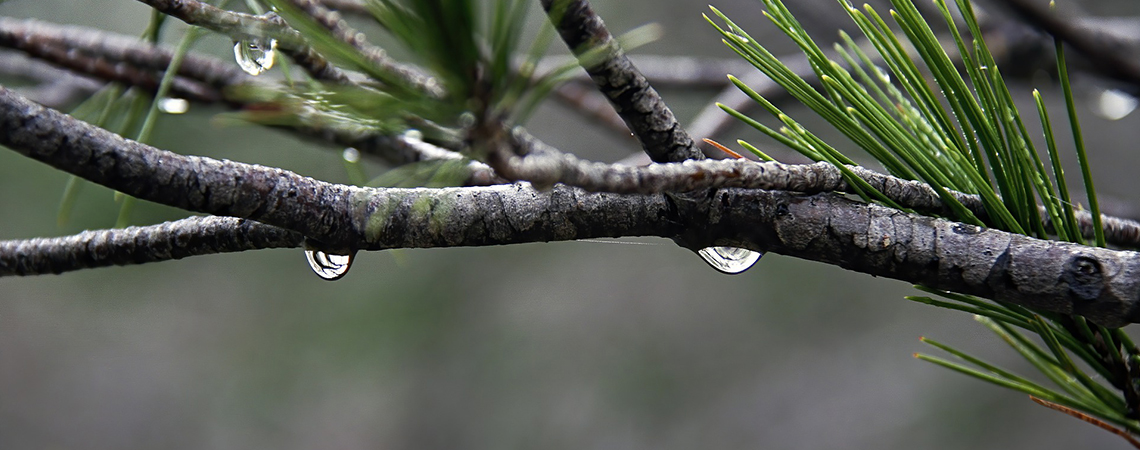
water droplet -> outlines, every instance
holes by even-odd
[[[178,98],[163,98],[159,100],[157,107],[161,111],[168,114],[183,114],[187,112],[189,107],[189,103],[186,99]]]
[[[476,118],[474,114],[468,111],[461,114],[458,119],[458,123],[461,128],[470,128],[474,126],[476,122]]]
[[[889,72],[881,67],[875,65],[875,68],[882,82],[887,83],[891,83],[891,76]]]
[[[336,254],[309,248],[305,248],[305,254],[308,262],[313,271],[321,278],[325,280],[332,281],[339,279],[347,273],[353,260],[355,253],[345,254]]]
[[[741,42],[746,44],[750,42],[749,39],[741,35],[737,34],[733,34],[733,36]]]
[[[744,272],[755,264],[763,255],[762,253],[746,249],[733,247],[708,247],[699,250],[698,253],[705,262],[715,269],[723,273],[730,274],[736,274]]]
[[[417,129],[407,129],[403,134],[404,140],[409,140],[422,141],[423,135],[421,131]]]
[[[251,75],[259,75],[272,67],[274,63],[274,56],[277,45],[276,39],[244,39],[234,43],[234,51],[235,59],[238,64],[243,70]]]
[[[356,148],[348,147],[343,151],[342,156],[344,160],[350,163],[357,163],[360,159],[360,153]]]
[[[1110,120],[1119,120],[1127,116],[1138,107],[1138,99],[1125,92],[1115,89],[1107,89],[1102,91],[1097,101],[1095,111],[1104,118]]]

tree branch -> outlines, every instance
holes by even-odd
[[[57,31],[70,30],[83,35],[83,30],[77,27],[60,28],[38,22],[0,18],[0,46],[18,49],[32,56],[78,73],[93,76],[104,80],[120,82],[141,88],[150,92],[157,90],[161,76],[158,70],[165,70],[165,65],[160,69],[141,68],[135,65],[139,61],[127,61],[88,54],[74,50],[85,44],[100,50],[118,53],[119,57],[140,57],[145,54],[151,60],[165,58],[168,64],[170,57],[170,50],[162,51],[136,40],[128,44],[140,51],[127,53],[123,48],[128,45],[122,39],[112,39],[105,41],[95,39],[79,41],[49,34],[43,36],[40,32],[50,29]],[[220,101],[222,96],[219,90],[203,81],[177,76],[171,90],[178,95],[195,101],[210,103]],[[192,63],[187,70],[195,70]],[[211,80],[219,79],[215,74]]]
[[[542,4],[555,28],[587,72],[610,101],[653,160],[657,162],[678,162],[690,159],[703,159],[704,156],[681,126],[671,111],[641,73],[633,65],[586,0],[542,0]]]
[[[188,24],[195,25],[229,36],[235,40],[270,37],[278,40],[278,47],[317,80],[342,82],[347,80],[347,76],[305,42],[303,37],[279,18],[271,18],[230,11],[194,0],[138,0],[163,13],[179,19]]]
[[[63,26],[36,20],[0,17],[0,45],[33,52],[40,47],[50,46],[75,51],[109,62],[125,62],[138,69],[149,70],[156,73],[167,70],[174,52],[167,47],[153,45],[136,38],[110,33],[95,29],[71,25]],[[178,75],[210,86],[219,90],[231,85],[247,81],[250,77],[235,66],[214,58],[204,57],[194,54],[186,54],[179,68]]]
[[[157,225],[85,232],[73,236],[53,238],[37,238],[25,240],[0,241],[0,276],[18,275],[57,274],[69,271],[114,265],[141,264],[201,255],[271,248],[293,248],[302,245],[303,236],[291,231],[240,218],[211,216],[189,218]]]
[[[528,181],[543,189],[561,183],[590,191],[635,194],[692,192],[726,187],[793,191],[810,194],[824,192],[852,192],[841,171],[834,165],[824,162],[807,165],[792,165],[776,162],[757,162],[743,159],[721,160],[691,160],[680,163],[653,164],[643,167],[585,161],[550,147],[517,126],[509,136],[484,135],[478,138],[483,142],[500,142],[499,146],[491,151],[489,160],[497,173],[515,181]],[[933,188],[920,181],[903,179],[855,166],[846,166],[849,171],[902,207],[940,216],[951,216],[952,212]],[[1101,215],[1106,237],[1114,245],[1133,248],[1140,247],[1140,222]],[[979,196],[948,190],[950,195],[981,219],[985,220],[989,217]],[[1078,211],[1077,220],[1085,237],[1093,237],[1093,223],[1090,212]],[[1049,217],[1042,206],[1039,213],[1048,224]]]
[[[173,54],[169,47],[152,45],[131,37],[82,27],[60,25],[37,21],[0,18],[0,45],[24,50],[31,56],[69,68],[74,72],[154,91]],[[463,159],[459,153],[418,140],[411,140],[404,136],[390,136],[374,133],[362,133],[356,129],[314,125],[290,130],[344,147],[353,147],[365,154],[377,156],[391,164],[398,165],[434,159]],[[185,56],[175,83],[175,92],[191,100],[209,102],[224,100],[234,106],[245,106],[243,102],[224,96],[228,87],[263,82],[243,72],[234,65],[212,57],[190,52]],[[502,182],[486,164],[472,161],[467,168],[470,173],[465,185],[487,185]]]
[[[279,169],[173,154],[131,141],[34,104],[5,89],[0,89],[0,144],[58,168],[137,197],[195,211],[243,217],[292,230],[321,242],[326,251],[376,250],[388,248],[489,245],[620,236],[668,236],[689,249],[729,245],[825,262],[858,271],[1062,313],[1083,315],[1107,327],[1140,321],[1140,254],[1029,238],[851,201],[834,194],[805,195],[791,192],[747,189],[718,189],[690,195],[645,195],[591,194],[565,186],[542,192],[520,185],[479,188],[421,189],[368,189],[325,183]]]

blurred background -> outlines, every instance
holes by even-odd
[[[721,275],[691,252],[663,239],[634,239],[625,244],[582,242],[362,253],[345,279],[326,283],[309,270],[301,250],[269,250],[35,277],[0,279],[0,448],[9,449],[309,449],[404,449],[975,448],[1123,448],[1124,442],[1095,427],[1030,402],[1025,395],[988,385],[912,358],[914,351],[937,353],[917,341],[920,336],[935,338],[1027,375],[1034,373],[1014,352],[966,315],[904,301],[917,291],[902,283],[772,254],[740,276]],[[210,120],[224,109],[194,105],[186,115],[163,117],[153,144],[177,152],[276,166],[332,182],[348,182],[339,149],[252,127],[220,127]],[[0,240],[60,235],[113,226],[118,209],[109,190],[88,184],[69,222],[59,227],[55,218],[67,175],[8,151],[0,151]],[[703,19],[705,1],[593,1],[594,7],[616,34],[653,21],[664,25],[665,36],[635,53],[723,58],[733,56]],[[1106,83],[1080,76],[1077,87],[1093,169],[1100,192],[1128,204],[1140,204],[1134,188],[1140,113],[1109,121],[1095,114]],[[131,0],[8,1],[0,5],[0,15],[33,18],[139,35],[149,19],[149,8]],[[638,149],[632,140],[603,131],[557,102],[547,102],[528,126],[532,133],[556,147],[594,159],[615,161]],[[756,0],[725,0],[714,4],[758,37],[767,36],[775,54],[791,54],[791,44],[775,35]],[[844,13],[830,0],[792,4],[821,42],[832,42]],[[662,91],[683,123],[714,98],[717,90]],[[184,218],[184,212],[144,202],[134,213],[134,225]],[[1140,2],[1090,1],[1086,8],[1100,15],[1140,15]],[[231,40],[211,35],[194,49],[232,60]],[[1063,120],[1061,94],[1045,75],[1036,77],[1058,120]],[[736,126],[719,139],[769,143],[757,134]],[[164,37],[175,42],[185,26],[172,20]],[[1013,84],[1022,101],[1030,100],[1030,84]],[[531,15],[534,29],[542,19],[536,5]],[[807,123],[803,108],[787,108]],[[369,175],[382,173],[382,166],[368,165]]]

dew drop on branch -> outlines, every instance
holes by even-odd
[[[339,279],[347,273],[354,259],[354,253],[342,254],[329,253],[324,251],[306,248],[305,251],[306,258],[313,271],[321,278],[325,280],[332,281]]]
[[[274,58],[277,42],[275,39],[244,39],[234,43],[234,50],[235,60],[244,71],[255,76],[260,74],[271,68],[274,63]]]
[[[1116,89],[1107,89],[1102,91],[1097,99],[1094,110],[1102,117],[1109,120],[1120,120],[1127,116],[1138,107],[1138,99],[1127,93]]]
[[[746,249],[733,247],[708,247],[701,249],[697,252],[705,262],[715,269],[723,273],[730,274],[736,274],[744,272],[754,265],[763,255],[763,253]]]

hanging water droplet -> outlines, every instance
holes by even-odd
[[[746,44],[750,42],[749,39],[741,35],[736,34],[732,35],[741,42]]]
[[[183,114],[187,112],[189,107],[189,103],[186,99],[178,98],[168,98],[170,97],[160,99],[157,106],[160,111],[169,114]]]
[[[745,271],[754,265],[763,255],[763,253],[741,248],[731,247],[708,247],[699,250],[698,253],[705,262],[715,269],[723,273],[730,274],[737,274]]]
[[[1125,92],[1115,89],[1107,89],[1102,91],[1097,101],[1095,111],[1101,116],[1109,120],[1119,120],[1127,116],[1138,107],[1138,99]]]
[[[251,75],[259,75],[272,67],[274,63],[274,58],[277,42],[275,39],[244,39],[234,43],[234,51],[235,59],[238,64],[243,70]]]
[[[346,254],[336,254],[309,248],[305,248],[305,254],[308,262],[313,271],[321,278],[325,280],[332,281],[339,279],[347,273],[350,267],[354,257],[354,253]]]
[[[342,156],[345,161],[351,163],[357,163],[360,159],[360,153],[356,148],[348,147],[343,151]]]

